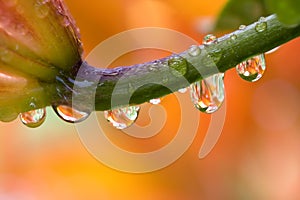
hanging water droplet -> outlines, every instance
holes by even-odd
[[[148,102],[154,105],[157,105],[161,103],[161,99],[159,98],[154,98],[156,99],[152,99]]]
[[[193,45],[189,48],[188,53],[189,55],[193,57],[199,56],[201,54],[201,50],[197,45]]]
[[[212,113],[218,110],[221,106],[225,98],[224,80],[223,82],[224,75],[223,72],[218,74],[214,75],[205,79],[195,83],[190,86],[191,90],[191,99],[197,109],[198,109],[202,112],[208,113]]]
[[[168,64],[171,70],[171,72],[174,76],[179,77],[181,77],[185,75],[187,71],[187,63],[185,59],[181,57],[176,55],[177,56],[174,56],[168,60]]]
[[[259,20],[261,21],[257,22],[256,27],[255,25],[255,30],[258,32],[264,32],[267,28],[267,22]]]
[[[247,28],[246,27],[245,25],[240,25],[239,28],[239,30],[243,30]]]
[[[46,4],[47,2],[42,1],[38,1],[35,5],[35,11],[36,15],[40,18],[46,18],[44,17],[48,16],[50,9],[48,5]]]
[[[212,34],[210,34],[206,35],[203,39],[203,44],[208,46],[209,45],[216,43],[217,43],[217,37],[216,36]]]
[[[244,61],[236,66],[237,73],[238,73],[240,77],[247,81],[252,82],[254,82],[260,79],[266,69],[266,65],[265,61],[264,54],[260,54],[260,55],[255,56],[245,61]]]
[[[72,123],[76,123],[84,121],[86,119],[87,119],[90,114],[89,112],[80,111],[73,108],[69,106],[64,105],[60,105],[58,106],[52,106],[52,107],[57,115],[62,119],[67,122]]]
[[[186,93],[188,89],[186,88],[181,88],[183,89],[179,89],[178,92],[183,94]]]
[[[20,119],[22,123],[26,126],[30,128],[36,128],[40,126],[44,123],[46,116],[46,109],[44,108],[40,109],[38,109],[27,112],[20,114]]]
[[[129,106],[131,107],[121,108],[117,109],[108,111],[104,111],[104,116],[115,128],[120,129],[124,129],[130,127],[136,120],[138,116],[140,107],[138,106]]]
[[[1,116],[0,121],[5,122],[11,122],[15,120],[18,116],[19,114],[13,111],[9,111],[5,116]]]

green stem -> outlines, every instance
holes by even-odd
[[[271,15],[264,20],[267,24],[267,28],[259,33],[256,29],[257,22],[248,26],[244,29],[233,32],[218,39],[218,43],[207,46],[202,45],[198,47],[202,50],[200,55],[196,57],[191,57],[187,51],[180,53],[179,65],[176,68],[176,72],[170,65],[174,60],[174,56],[172,56],[151,62],[131,66],[105,70],[92,67],[85,63],[81,66],[80,72],[78,75],[78,80],[88,80],[92,82],[99,80],[98,85],[94,88],[90,88],[93,92],[95,99],[95,109],[100,111],[110,109],[113,107],[125,106],[129,104],[140,104],[159,97],[172,93],[182,88],[187,87],[192,83],[214,74],[227,71],[246,59],[252,56],[263,53],[283,44],[300,35],[300,26],[292,27],[286,27],[278,21],[276,15]],[[82,96],[82,101],[86,100],[86,96]]]
[[[76,98],[75,106],[80,109],[91,109],[91,106],[95,106],[95,110],[101,111],[123,106],[144,103],[154,98],[158,98],[176,91],[204,78],[217,73],[224,72],[234,67],[239,63],[252,56],[266,52],[295,38],[300,35],[300,25],[291,27],[287,27],[280,23],[275,15],[271,15],[264,20],[267,24],[267,28],[259,33],[256,29],[257,22],[246,27],[245,29],[236,31],[219,38],[217,43],[208,46],[200,45],[201,53],[195,57],[191,56],[188,50],[177,55],[146,63],[127,67],[122,67],[111,69],[101,69],[90,66],[85,62],[78,68],[74,69],[73,76],[68,73],[62,73],[58,75],[56,83],[40,83],[39,88],[29,88],[24,97],[19,97],[10,103],[7,99],[3,98],[0,101],[5,101],[5,106],[0,106],[0,120],[4,119],[3,112],[8,113],[11,107],[14,108],[14,112],[19,113],[31,110],[32,108],[29,104],[31,96],[41,97],[37,103],[37,107],[43,107],[52,105],[63,104],[72,105],[73,98]],[[15,107],[16,101],[21,101],[21,106]]]

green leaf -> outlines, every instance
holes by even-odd
[[[280,21],[285,24],[288,25],[300,24],[300,0],[276,0],[278,1],[270,0],[265,0],[265,2],[266,6],[269,11],[277,14]]]
[[[215,30],[228,30],[235,29],[238,27],[242,24],[248,25],[248,24],[252,23],[258,19],[262,16],[264,16],[268,15],[268,13],[265,7],[264,1],[262,0],[230,0],[225,7],[221,13],[216,24]]]

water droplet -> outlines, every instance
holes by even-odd
[[[254,82],[260,79],[266,69],[266,65],[265,61],[264,54],[260,54],[260,55],[255,56],[245,61],[244,61],[236,66],[237,73],[238,73],[240,77],[247,81],[252,82]]]
[[[208,46],[209,45],[216,43],[217,43],[217,37],[216,36],[212,34],[210,34],[206,35],[203,39],[203,44]]]
[[[243,30],[247,28],[246,27],[245,25],[240,25],[239,28],[239,30]]]
[[[40,109],[38,109],[27,112],[20,114],[20,119],[23,124],[30,128],[36,128],[42,125],[45,120],[46,116],[46,109],[44,108]]]
[[[157,99],[151,99],[149,102],[154,105],[157,105],[161,103],[161,99],[159,98],[155,98]]]
[[[197,45],[193,45],[189,48],[188,53],[189,55],[193,57],[199,56],[201,54],[201,50]]]
[[[8,112],[5,116],[1,116],[0,121],[5,122],[11,122],[15,120],[18,116],[19,114],[13,111]]]
[[[136,120],[138,116],[140,108],[139,106],[129,106],[131,107],[121,108],[117,109],[108,111],[104,111],[104,116],[115,128],[120,129],[124,129],[130,127]]]
[[[267,28],[267,22],[259,20],[261,21],[257,22],[256,27],[255,25],[255,30],[258,32],[264,32]]]
[[[62,119],[67,122],[72,123],[76,123],[84,121],[86,119],[87,119],[90,114],[90,113],[82,111],[77,110],[69,106],[64,105],[61,105],[57,106],[52,106],[57,115]]]
[[[236,34],[232,34],[230,37],[231,40],[236,40],[237,39],[237,35]]]
[[[186,93],[188,89],[186,88],[181,88],[183,89],[179,89],[178,92],[183,94]]]
[[[168,60],[168,64],[171,69],[172,74],[177,77],[181,77],[185,75],[187,71],[187,63],[185,59],[179,56],[176,56],[172,57],[172,58]]]
[[[198,109],[202,112],[208,113],[212,113],[218,110],[222,104],[225,98],[224,80],[223,82],[224,75],[223,72],[218,74],[214,75],[205,79],[195,83],[190,86],[191,90],[191,99],[197,109]]]
[[[48,5],[45,3],[47,2],[39,1],[35,4],[34,10],[35,8],[35,13],[36,13],[38,17],[43,19],[44,18],[47,16],[48,16],[50,9]]]

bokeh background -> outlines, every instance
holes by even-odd
[[[100,163],[90,155],[81,142],[74,126],[66,123],[56,117],[52,110],[48,108],[48,117],[42,127],[35,129],[30,129],[22,125],[19,120],[9,123],[0,123],[0,200],[35,200],[70,199],[74,200],[87,199],[110,199],[114,200],[125,199],[191,200],[198,199],[208,200],[217,199],[270,199],[275,200],[290,199],[300,199],[298,190],[300,183],[300,92],[299,69],[300,65],[299,54],[300,40],[297,39],[284,45],[277,51],[266,56],[267,70],[264,77],[257,83],[248,83],[240,79],[233,70],[227,72],[225,80],[227,97],[226,104],[226,120],[221,137],[214,149],[205,159],[198,159],[198,153],[210,121],[210,116],[201,114],[201,123],[195,140],[189,149],[180,159],[170,166],[155,172],[144,174],[128,174],[111,169]],[[214,0],[210,1],[198,0],[183,1],[179,0],[117,0],[105,1],[93,0],[85,1],[65,0],[81,31],[86,56],[100,42],[117,33],[134,28],[151,26],[169,28],[182,32],[200,42],[206,32],[210,31],[212,24],[226,1],[222,0]],[[176,132],[179,117],[176,99],[172,95],[165,98],[162,103],[167,112],[168,122],[159,135],[149,141],[130,140],[121,136],[118,131],[114,138],[115,142],[131,151],[143,152],[159,148],[170,141]],[[153,50],[145,50],[131,53],[120,58],[113,65],[126,65],[143,62],[167,55],[167,53]],[[145,111],[137,122],[146,125],[150,119]]]

